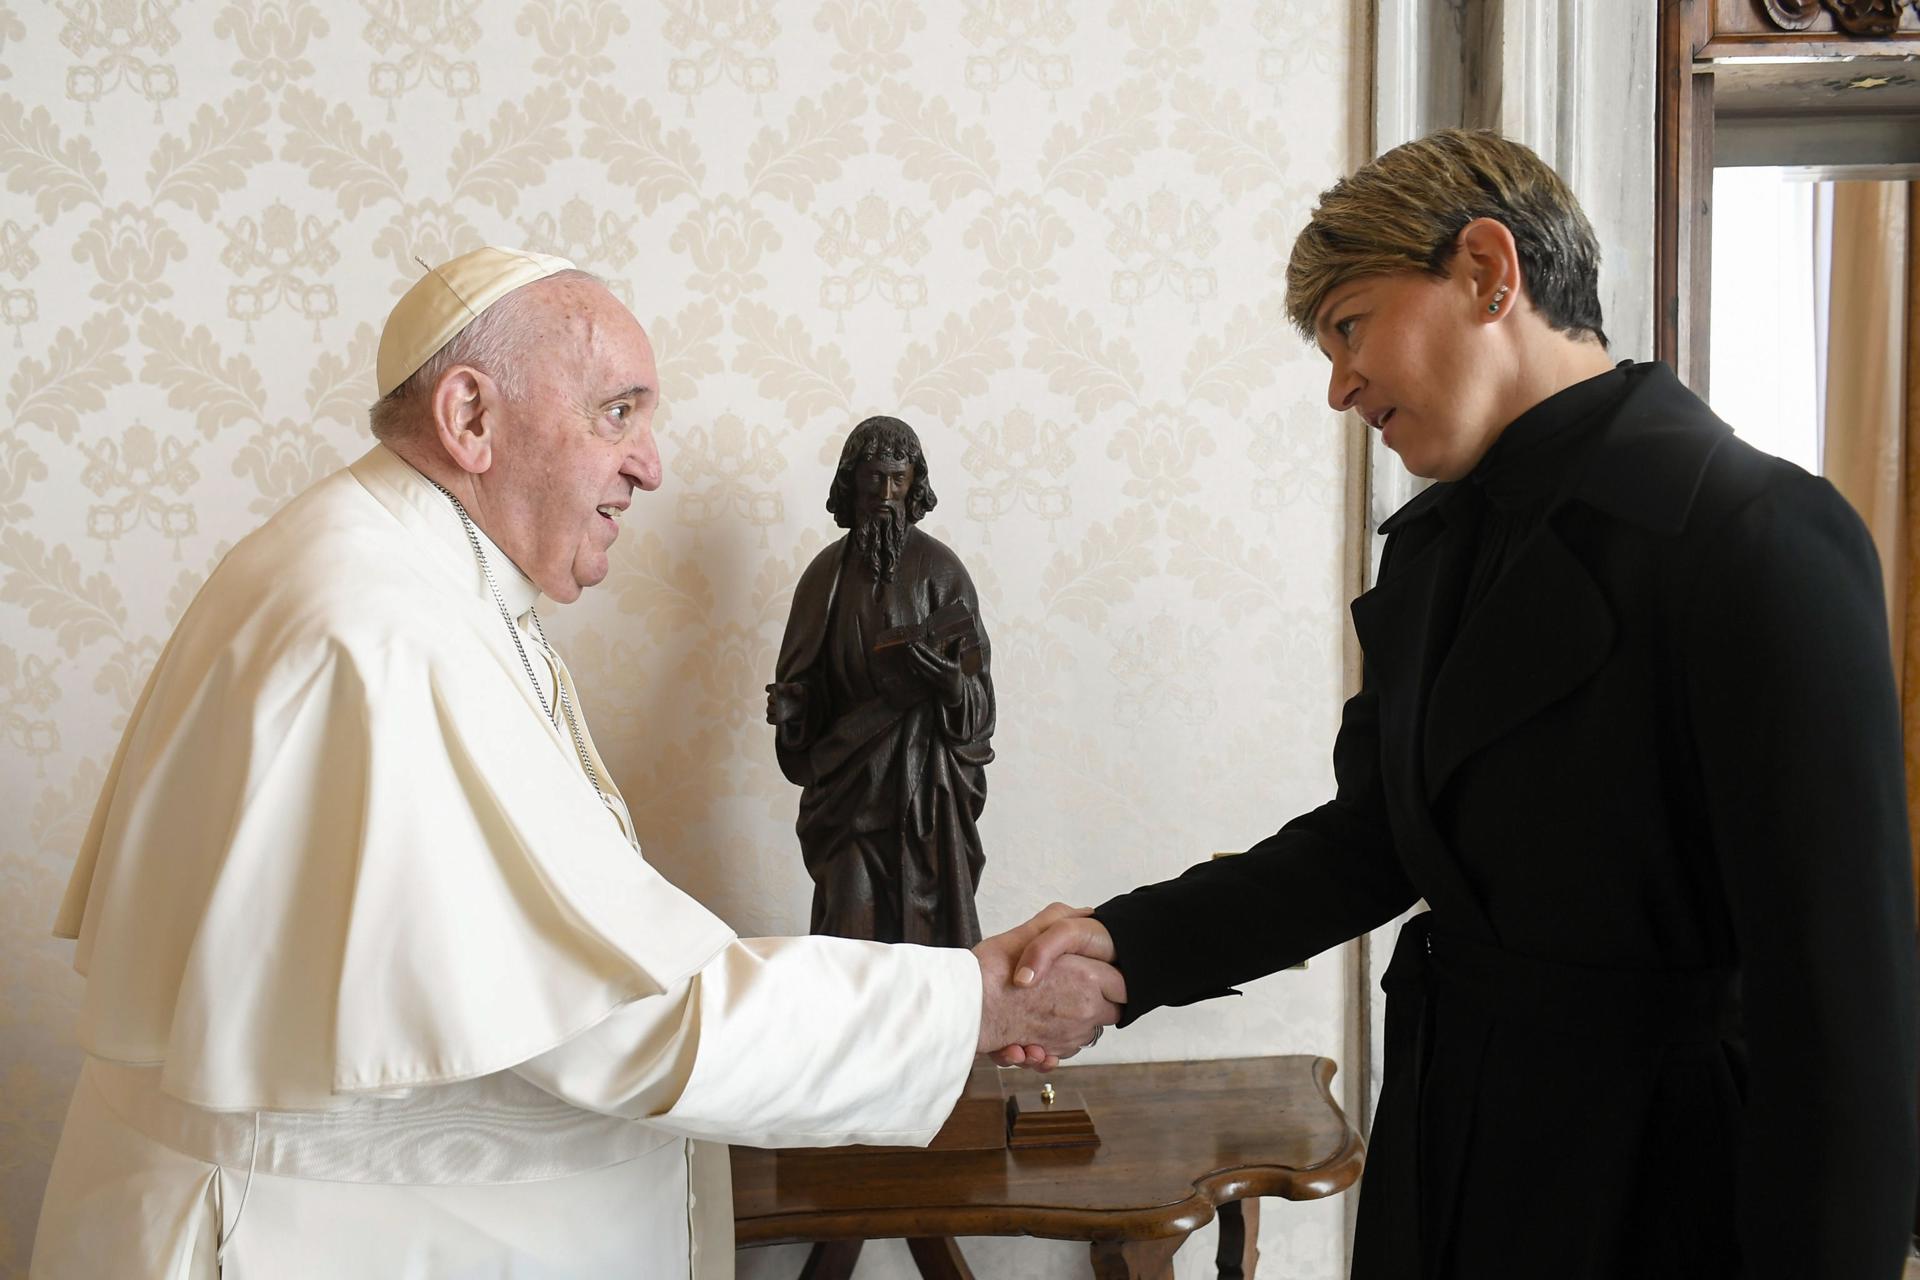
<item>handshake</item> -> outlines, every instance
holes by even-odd
[[[1113,965],[1113,944],[1105,928],[1086,910],[1054,903],[1021,926],[985,940],[973,948],[983,983],[981,1029],[977,1048],[997,1064],[1046,1071],[1098,1039],[1102,1029],[1117,1022],[1127,998],[1123,977]]]

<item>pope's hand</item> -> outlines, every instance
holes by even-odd
[[[1126,999],[1124,979],[1111,964],[1111,939],[1107,939],[1105,957],[1093,956],[1106,931],[1084,911],[1056,903],[1015,929],[983,941],[974,950],[983,978],[982,1022],[978,1048],[999,1064],[1047,1071],[1099,1037],[1102,1027],[1117,1022]],[[1057,928],[1060,934],[1040,947]],[[1087,953],[1076,952],[1076,946],[1087,946]]]

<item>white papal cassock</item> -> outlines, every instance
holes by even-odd
[[[979,1029],[979,973],[970,953],[829,939],[743,940],[646,864],[588,780],[569,734],[545,715],[453,507],[399,456],[380,446],[295,500],[224,559],[181,622],[132,715],[84,843],[55,931],[78,939],[75,965],[87,978],[79,1035],[87,1056],[49,1182],[30,1273],[45,1280],[214,1276],[221,1251],[227,1280],[363,1277],[723,1277],[732,1274],[731,1205],[723,1141],[763,1146],[926,1142],[963,1087]],[[522,616],[538,593],[495,546],[484,544],[509,612]],[[550,686],[556,675],[529,638],[525,651]]]

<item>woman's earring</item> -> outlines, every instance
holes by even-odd
[[[1497,287],[1495,294],[1487,309],[1491,313],[1498,313],[1502,303],[1510,290],[1504,284]]]

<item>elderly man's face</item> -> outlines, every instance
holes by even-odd
[[[571,279],[547,286],[536,300],[534,332],[523,355],[521,395],[508,403],[485,482],[489,534],[546,596],[565,604],[608,576],[610,549],[635,490],[658,489],[663,468],[650,425],[658,398],[655,358],[646,334],[628,310],[601,286]]]

